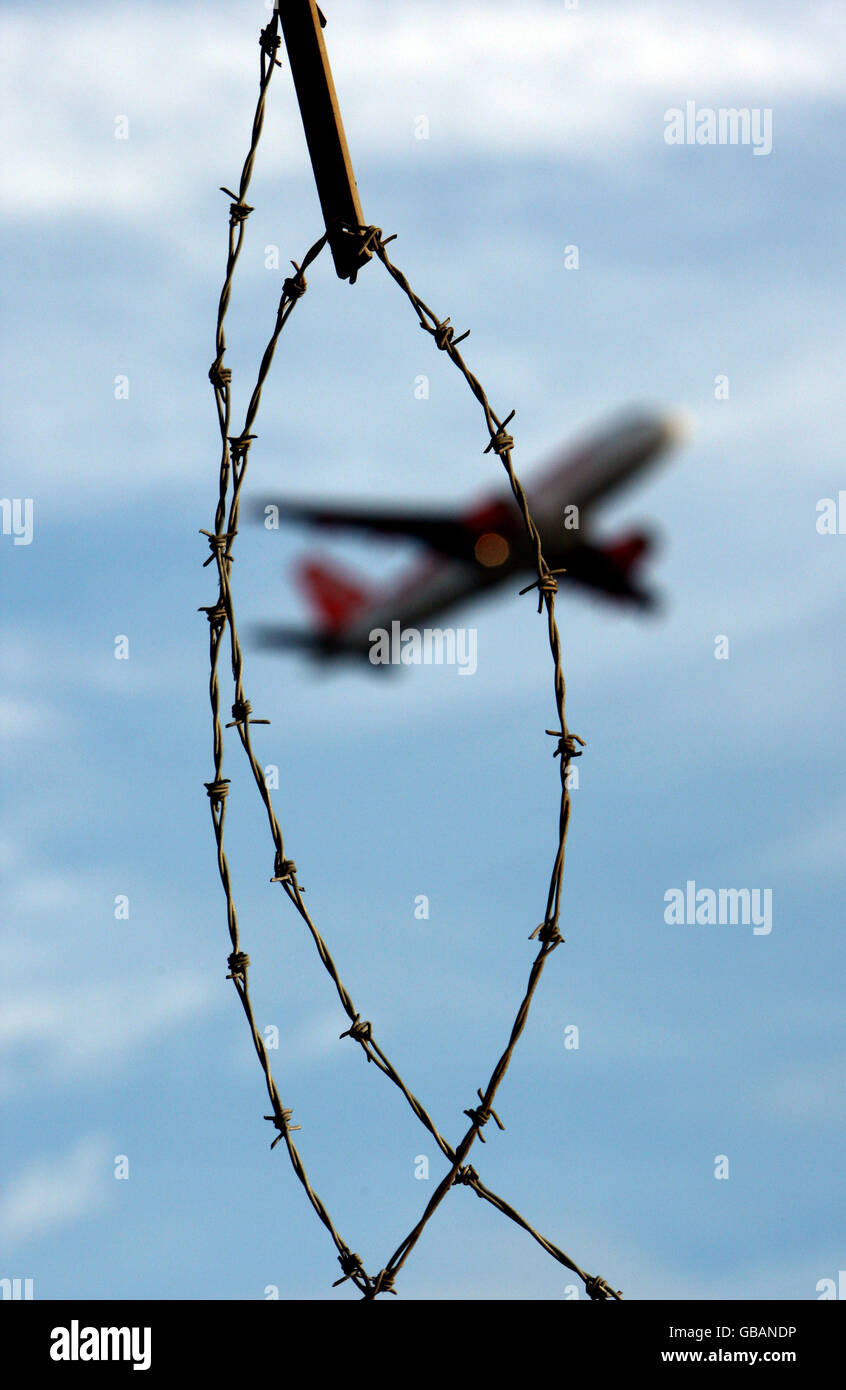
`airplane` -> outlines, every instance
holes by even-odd
[[[523,573],[536,576],[535,557],[519,509],[506,478],[503,488],[460,515],[415,507],[382,509],[352,504],[328,504],[287,500],[256,504],[256,516],[266,521],[268,507],[274,506],[279,520],[417,540],[427,549],[419,564],[399,583],[379,591],[322,560],[301,562],[296,576],[316,616],[317,626],[312,630],[266,625],[256,631],[264,649],[301,649],[323,659],[346,657],[370,658],[373,630],[404,629],[440,614]],[[640,585],[636,572],[653,545],[653,536],[637,530],[608,541],[593,541],[587,523],[597,503],[627,482],[687,435],[686,421],[676,413],[628,412],[584,442],[559,452],[541,476],[525,486],[529,509],[540,534],[544,557],[551,570],[565,570],[558,585],[575,584],[617,601],[648,608],[655,606],[655,597]]]

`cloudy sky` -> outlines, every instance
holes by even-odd
[[[563,933],[496,1107],[507,1127],[472,1155],[481,1176],[584,1267],[634,1298],[810,1298],[846,1264],[841,1171],[846,1044],[842,1007],[844,788],[842,713],[846,492],[840,534],[819,534],[817,504],[845,489],[842,250],[846,14],[835,4],[460,0],[326,0],[327,37],[366,219],[400,235],[390,252],[435,310],[473,333],[464,350],[501,416],[515,407],[515,466],[527,480],[550,453],[627,405],[687,411],[690,440],[598,519],[603,534],[646,522],[663,538],[650,577],[664,599],[658,617],[631,615],[567,592],[558,601],[571,727],[586,740],[568,847]],[[212,529],[217,483],[216,415],[207,376],[224,264],[228,199],[246,150],[257,85],[262,2],[77,4],[57,22],[9,0],[2,9],[4,294],[2,497],[33,501],[31,542],[2,533],[0,728],[3,756],[3,979],[0,985],[0,1277],[33,1278],[36,1298],[336,1298],[334,1253],[278,1147],[271,1155],[261,1074],[225,967],[229,946],[204,782],[212,773],[206,621],[196,610],[217,596],[201,528]],[[452,1141],[505,1041],[526,979],[556,843],[553,677],[542,618],[515,587],[460,612],[478,634],[478,671],[464,681],[452,667],[414,668],[387,682],[366,670],[329,673],[247,648],[246,680],[262,762],[281,769],[275,805],[311,908],[364,1018]],[[462,502],[500,485],[479,410],[378,264],[344,285],[322,258],[280,346],[261,408],[246,491]],[[414,1222],[444,1168],[402,1099],[340,1034],[347,1024],[306,933],[270,878],[273,849],[233,739],[227,840],[258,1025],[280,1029],[273,1069],[312,1180],[346,1239],[375,1273]],[[227,333],[237,413],[243,412],[290,257],[300,259],[322,228],[287,65],[273,80]],[[410,1298],[564,1298],[571,1277],[494,1211],[458,1189],[434,1218],[397,1285]],[[290,568],[316,544],[309,534],[270,535],[244,521],[232,577],[239,622],[308,622]],[[772,148],[666,144],[665,112],[686,104],[772,111]],[[665,923],[665,893],[687,884],[772,891],[772,928]],[[377,577],[408,561],[413,548],[328,540],[320,547]],[[414,918],[416,895],[430,898],[429,920]]]

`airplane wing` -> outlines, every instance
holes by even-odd
[[[431,549],[449,558],[473,561],[475,545],[482,535],[493,532],[509,537],[518,529],[519,515],[515,509],[504,503],[497,503],[467,517],[459,518],[445,514],[400,509],[379,510],[351,505],[336,507],[285,500],[276,503],[280,520],[306,523],[324,528],[341,528],[365,530],[373,534],[400,536],[421,541]],[[265,503],[256,509],[263,520]]]
[[[264,650],[299,650],[320,658],[350,657],[359,660],[368,659],[368,648],[359,643],[346,641],[341,633],[313,631],[270,624],[260,624],[253,627],[253,636],[258,647]]]

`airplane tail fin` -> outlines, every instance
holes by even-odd
[[[654,547],[654,538],[643,532],[634,532],[598,548],[624,575],[629,576],[639,565],[643,558],[651,552]]]
[[[350,576],[322,561],[305,561],[297,568],[297,580],[318,619],[322,633],[334,634],[342,631],[346,624],[365,606],[369,596],[365,588]]]

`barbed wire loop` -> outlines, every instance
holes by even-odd
[[[215,603],[201,608],[208,619],[214,775],[205,785],[211,808],[219,872],[225,896],[231,949],[228,964],[262,1070],[273,1113],[264,1117],[278,1129],[271,1150],[284,1139],[295,1174],[337,1250],[343,1276],[332,1287],[351,1279],[365,1300],[392,1292],[399,1272],[444,1196],[455,1185],[465,1185],[532,1236],[553,1258],[582,1278],[590,1298],[622,1298],[599,1276],[591,1277],[502,1198],[486,1186],[466,1158],[476,1138],[485,1143],[482,1130],[492,1117],[501,1131],[505,1128],[492,1105],[526,1022],[548,953],[562,940],[557,926],[570,806],[567,778],[562,775],[558,842],[543,922],[531,935],[541,940],[508,1042],[484,1091],[478,1088],[479,1106],[464,1111],[472,1124],[456,1148],[452,1148],[377,1042],[370,1021],[362,1021],[325,942],[305,907],[293,859],[288,859],[264,774],[251,745],[251,726],[270,721],[254,719],[244,688],[243,654],[235,620],[230,572],[240,501],[261,395],[281,332],[307,289],[305,273],[328,243],[328,229],[316,240],[301,263],[291,260],[294,274],[285,278],[273,328],[263,354],[240,433],[232,434],[231,371],[224,363],[226,348],[224,325],[247,220],[254,209],[246,199],[263,124],[268,86],[279,61],[279,12],[260,33],[260,80],[250,145],[243,164],[238,191],[221,188],[230,200],[228,251],[225,276],[218,304],[214,359],[208,375],[214,391],[220,435],[219,491],[213,530],[204,532],[211,552],[203,567],[217,561],[219,592]],[[233,685],[232,721],[224,727],[235,728],[267,814],[275,849],[274,876],[306,926],[351,1025],[340,1035],[360,1043],[369,1061],[396,1086],[450,1165],[417,1223],[374,1279],[338,1233],[326,1208],[312,1186],[291,1136],[300,1126],[291,1124],[292,1110],[282,1106],[263,1037],[258,1030],[248,987],[249,956],[240,948],[240,931],[224,840],[225,809],[230,779],[223,776],[224,743],[218,667],[224,634],[228,629]],[[456,337],[449,318],[440,317],[414,292],[404,274],[389,259],[386,249],[396,235],[384,238],[378,226],[343,226],[343,232],[358,239],[362,261],[375,255],[411,302],[420,324],[462,374],[483,411],[489,438],[485,453],[495,452],[505,469],[533,551],[538,578],[528,587],[539,589],[539,612],[546,603],[550,646],[555,670],[555,700],[560,729],[553,731],[563,771],[584,742],[567,731],[560,638],[553,610],[558,583],[543,557],[540,536],[510,458],[515,443],[507,428],[516,412],[500,420],[458,349],[470,331]]]

